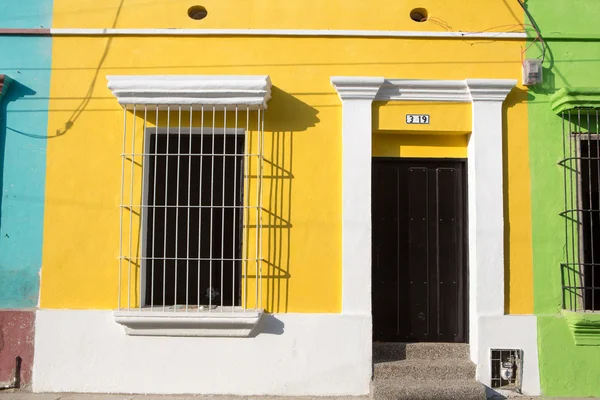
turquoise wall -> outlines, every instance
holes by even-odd
[[[0,103],[0,308],[16,308],[35,307],[38,302],[42,247],[48,103],[50,79],[52,39],[48,37],[0,36],[0,74],[5,74],[14,80]],[[0,5],[0,28],[50,28],[52,19],[52,0],[1,0]]]

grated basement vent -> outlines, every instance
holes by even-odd
[[[491,349],[491,387],[506,390],[513,390],[519,392],[521,391],[522,363],[523,358],[521,349]]]

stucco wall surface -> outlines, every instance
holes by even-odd
[[[540,375],[542,394],[550,396],[600,396],[600,348],[592,346],[575,346],[565,321],[559,314],[562,304],[562,293],[560,263],[565,261],[564,221],[559,215],[564,206],[563,189],[563,171],[557,162],[563,157],[562,140],[562,120],[551,111],[549,97],[562,87],[598,87],[597,71],[600,67],[600,48],[598,44],[597,23],[600,13],[598,3],[591,0],[577,0],[566,3],[559,0],[528,0],[528,7],[540,27],[542,34],[552,38],[547,44],[543,85],[529,90],[529,130],[531,181],[534,277],[534,308],[538,318],[538,339]],[[528,52],[528,57],[539,57],[541,48],[537,43]],[[561,37],[571,37],[575,40],[561,41]]]
[[[122,327],[114,322],[110,311],[39,310],[36,319],[36,358],[33,388],[35,392],[175,393],[261,395],[357,395],[368,394],[372,370],[371,349],[363,344],[371,341],[371,316],[352,316],[325,314],[281,314],[265,316],[256,329],[258,335],[248,338],[139,337],[125,335]]]
[[[291,174],[279,199],[289,228],[275,246],[278,252],[271,260],[275,272],[263,284],[268,288],[267,309],[277,312],[339,312],[341,293],[341,104],[329,81],[335,75],[425,79],[519,78],[521,41],[417,40],[397,39],[235,37],[55,37],[48,134],[62,133],[48,144],[48,152],[41,307],[48,308],[109,309],[116,307],[116,293],[119,222],[120,165],[123,113],[106,87],[106,75],[133,74],[269,74],[274,86],[265,121],[267,143],[281,143],[265,150],[273,160],[285,160],[285,170]],[[210,14],[204,21],[192,21],[186,16],[187,2],[160,3],[108,1],[104,2],[57,0],[55,4],[54,27],[71,27],[302,28],[446,30],[433,22],[415,23],[407,16],[415,3],[380,2],[367,5],[363,2],[289,2],[267,7],[266,2],[241,3],[223,12],[224,3],[213,1],[203,4]],[[529,183],[527,134],[525,92],[518,87],[506,102],[505,163],[507,257],[506,308],[511,314],[532,312]],[[446,20],[456,30],[508,29],[524,22],[517,6],[502,2],[491,5],[464,0],[466,14],[444,1],[430,1],[430,14]],[[445,141],[451,156],[463,156],[469,116],[468,111],[449,120],[447,131],[463,134]],[[384,154],[397,154],[406,144],[395,141],[375,147]],[[429,139],[429,154],[445,156],[433,137]],[[297,15],[312,15],[305,21]],[[398,121],[397,130],[407,129]]]
[[[47,132],[47,112],[50,82],[51,38],[15,36],[0,36],[0,73],[8,76],[14,80],[0,103],[0,308],[32,307],[37,305],[39,292],[39,277],[41,265]],[[0,28],[30,28],[49,27],[52,19],[52,0],[32,0],[25,3],[10,1],[0,3]]]

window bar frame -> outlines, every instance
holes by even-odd
[[[154,164],[153,187],[153,203],[152,210],[153,216],[152,225],[152,260],[151,283],[151,312],[154,308],[154,292],[156,260],[156,243],[155,239],[156,231],[156,206],[157,188],[156,184],[158,168],[158,138],[159,116],[159,106],[156,104],[155,113],[155,129],[154,152]],[[164,267],[164,260],[163,265]]]
[[[260,114],[261,118],[260,134],[261,146],[259,153],[260,171],[259,170],[260,193],[260,200],[258,206],[260,213],[259,227],[260,231],[260,241],[259,245],[260,251],[259,257],[260,261],[260,301],[259,308],[262,309],[263,296],[262,271],[264,262],[263,257],[263,218],[264,214],[263,209],[263,185],[264,163],[264,122],[266,109],[263,109]],[[260,106],[258,110],[261,110]]]
[[[566,258],[566,264],[563,269],[563,274],[560,275],[563,282],[563,288],[565,285],[565,274],[567,278],[568,290],[563,291],[563,307],[566,307],[566,294],[568,294],[569,310],[573,308],[572,301],[573,301],[571,292],[572,288],[571,281],[571,270],[570,272],[571,265],[569,262],[569,253],[568,244],[569,238],[568,233],[569,227],[568,210],[567,179],[567,161],[565,157],[562,162],[563,172],[563,179],[564,209],[563,213],[564,217],[565,241],[567,242],[566,252],[565,250]],[[563,110],[562,115],[562,127],[563,157],[567,156],[566,149],[567,147],[566,142],[568,139],[568,129],[566,129],[565,113]]]
[[[135,145],[136,127],[137,111],[135,103],[133,106],[133,115],[131,141],[131,157],[130,161],[131,165],[131,173],[129,206],[129,249],[128,272],[128,277],[127,281],[128,285],[127,300],[128,304],[127,306],[128,312],[131,308],[131,277],[133,238],[133,201],[135,181],[134,179],[135,153]]]
[[[592,310],[595,306],[594,299],[594,292],[595,292],[593,276],[595,267],[594,255],[593,216],[593,209],[592,184],[592,176],[591,172],[592,154],[589,112],[586,112],[587,124],[587,157],[588,175],[588,192],[589,200],[588,209],[581,211],[589,214],[588,215],[590,226],[590,240],[592,244],[590,247],[591,264],[592,280]],[[584,274],[587,272],[584,265]],[[585,228],[582,224],[582,229],[586,229]],[[585,239],[583,235],[581,239]],[[579,246],[584,248],[585,244],[584,242],[584,246]],[[584,262],[586,261],[584,257]]]
[[[233,206],[235,206],[237,198],[237,179],[238,145],[237,131],[238,127],[238,106],[235,104],[234,137],[234,158],[233,191]],[[237,208],[232,208],[232,225],[233,223],[232,229],[232,258],[235,258],[236,252],[236,233],[239,231],[236,228],[236,220]],[[236,268],[237,261],[232,261],[232,312],[235,311],[235,301],[236,293],[235,295]],[[243,184],[243,180],[239,183]],[[243,254],[239,255],[243,257]]]
[[[216,112],[216,107],[214,104],[212,107],[212,138],[211,142],[212,146],[211,165],[211,185],[210,218],[209,243],[210,243],[209,256],[210,260],[209,262],[210,266],[209,275],[209,286],[207,291],[209,302],[208,313],[212,312],[213,279],[213,236],[214,227],[213,223],[214,211],[214,172],[215,150],[215,134]]]
[[[249,251],[248,240],[250,235],[249,231],[250,221],[250,208],[248,208],[243,210],[242,237],[242,257],[245,258],[244,263],[244,302],[243,309],[245,313],[248,308],[248,293],[249,285],[248,281],[249,257]],[[250,136],[250,107],[246,104],[246,127],[244,141],[244,173],[243,178],[244,184],[243,189],[244,193],[243,202],[250,202],[250,159],[248,155],[250,152],[251,147]]]
[[[567,112],[568,120],[568,124],[567,122],[568,132],[569,154],[568,160],[569,180],[570,189],[569,200],[569,212],[571,236],[571,249],[573,261],[573,273],[575,268],[580,269],[575,263],[577,259],[575,252],[575,232],[576,216],[574,210],[577,206],[573,205],[574,190],[573,187],[573,170],[574,168],[573,163],[574,159],[572,131],[571,112]],[[577,274],[575,272],[573,278],[576,283]],[[575,291],[575,300],[577,303],[577,294]]]
[[[596,180],[600,189],[600,120],[599,109],[577,109],[562,112],[563,126],[563,151],[564,157],[560,164],[564,166],[563,177],[565,204],[565,210],[561,213],[565,218],[566,259],[561,276],[563,288],[563,308],[573,311],[590,312],[600,311],[596,304],[597,291],[600,289],[595,280],[597,265],[596,261],[598,249],[593,247],[597,234],[594,230],[595,226],[594,216],[600,212],[600,208],[594,201],[598,202],[600,194],[597,187],[594,192],[594,184]],[[596,130],[592,132],[593,124],[591,119],[596,116]],[[571,224],[571,236],[569,239],[567,225]],[[567,154],[566,140],[570,141]],[[587,145],[587,153],[583,150],[583,145]],[[598,174],[595,180],[593,176],[594,170]],[[568,182],[566,169],[569,169]],[[590,201],[586,206],[585,201]],[[583,193],[587,189],[589,193]]]
[[[191,188],[192,172],[191,168],[192,152],[192,141],[193,137],[192,133],[193,121],[193,105],[190,105],[189,135],[188,146],[188,174],[187,187],[188,185],[187,200],[188,205],[187,210],[186,247],[186,254],[187,258],[186,263],[186,295],[185,312],[189,312],[189,270],[190,248],[190,225],[191,215],[190,217],[191,209]],[[199,210],[200,213],[200,207]]]
[[[198,229],[198,257],[197,300],[197,311],[199,312],[201,309],[201,290],[200,292],[201,284],[201,272],[202,270],[201,265],[202,261],[200,256],[201,252],[201,244],[202,222],[202,194],[203,160],[202,156],[204,148],[204,105],[201,105],[201,114],[200,137],[200,151],[199,170],[198,209],[199,214]]]
[[[223,122],[224,126],[223,135],[223,160],[222,164],[223,168],[222,179],[222,191],[221,214],[221,252],[220,256],[221,260],[220,277],[220,294],[221,312],[223,312],[224,306],[224,252],[225,230],[225,214],[226,206],[225,208],[226,176],[226,162],[227,124],[227,107],[225,104],[224,109],[224,118]],[[215,140],[214,136],[212,140]],[[233,278],[234,281],[235,276]]]
[[[168,179],[165,179],[165,197],[164,201],[165,205],[164,210],[164,237],[163,266],[163,288],[162,292],[163,298],[163,312],[166,311],[166,268],[167,246],[167,232],[168,220],[167,216],[168,204]],[[167,124],[166,139],[165,172],[165,176],[168,177],[168,171],[169,161],[168,157],[170,144],[170,104],[167,107]]]
[[[123,253],[123,217],[124,193],[125,187],[124,182],[125,160],[127,132],[127,108],[123,106],[123,112],[124,114],[123,121],[124,126],[123,131],[123,151],[121,157],[121,184],[120,217],[120,224],[119,247],[119,263],[118,286],[118,309],[121,310],[122,308],[121,300],[122,294],[121,295],[122,287],[122,275]]]
[[[227,154],[228,140],[231,133],[228,128],[227,111],[233,105],[226,105],[222,108],[212,104],[212,127],[204,127],[204,105],[201,106],[200,136],[194,129],[194,105],[189,105],[189,144],[187,154],[182,154],[182,125],[184,109],[181,105],[165,105],[167,115],[165,128],[160,127],[160,117],[163,107],[155,105],[155,127],[148,127],[149,108],[148,104],[133,104],[130,108],[124,107],[123,153],[121,167],[120,245],[118,309],[124,309],[122,299],[124,235],[124,210],[128,207],[125,203],[125,167],[127,142],[131,139],[129,205],[129,241],[127,311],[137,308],[141,312],[147,305],[151,312],[155,307],[155,287],[156,261],[161,259],[163,272],[162,311],[168,311],[170,305],[167,299],[167,261],[174,260],[174,298],[172,311],[177,313],[179,304],[178,300],[181,283],[177,280],[180,261],[186,264],[185,312],[190,311],[190,260],[198,261],[197,311],[201,311],[201,261],[209,261],[208,312],[213,312],[213,295],[220,296],[221,312],[225,311],[225,262],[232,262],[232,295],[231,311],[236,312],[237,298],[243,311],[248,310],[248,263],[255,260],[255,312],[263,305],[263,223],[265,140],[264,136],[265,110],[261,107],[256,108],[246,105],[246,130],[242,132],[244,142],[238,141],[239,129],[239,106],[235,104],[233,154]],[[191,213],[194,206],[191,198],[192,162],[193,151],[192,142],[193,136],[200,137],[200,182],[198,198],[198,257],[194,258],[191,253],[190,238]],[[209,259],[201,257],[202,239],[202,197],[203,159],[210,156],[211,170],[210,209]],[[215,260],[214,244],[216,193],[214,185],[216,156],[222,156],[221,240],[220,260]],[[141,177],[139,246],[134,247],[141,252],[140,256],[134,255],[133,235],[133,223],[136,193],[136,168],[135,159],[141,156]],[[159,199],[158,188],[159,160],[163,156],[165,161],[164,171],[163,238],[157,237],[157,212],[161,211],[157,203]],[[186,207],[187,227],[185,258],[180,257],[179,240],[179,209]],[[225,257],[225,215],[230,209],[233,216],[232,257]],[[185,193],[181,192],[181,157],[188,155],[187,207],[179,204]],[[227,179],[227,156],[233,157],[233,203],[229,208],[226,203]],[[219,109],[223,110],[223,154],[216,155],[216,140],[217,136],[216,115]],[[138,305],[131,305],[133,280],[131,269],[136,262],[139,266],[138,283],[139,294]],[[221,261],[220,294],[213,287],[215,261]],[[204,153],[205,128],[212,130],[212,149],[210,155]],[[254,236],[255,244],[254,257],[249,257],[249,241],[252,227],[256,229]],[[168,178],[175,166],[171,166],[173,154],[177,157],[176,183],[170,182]],[[143,125],[141,154],[135,150],[139,140],[136,136],[139,123]],[[172,107],[178,107],[178,127],[176,131],[171,125]],[[171,248],[168,231],[175,222],[175,249]],[[251,205],[252,178],[256,178],[256,206]],[[127,113],[133,108],[132,132],[128,133]],[[250,130],[251,112],[256,110],[256,132]],[[159,153],[159,139],[162,135],[166,140],[164,154]],[[174,205],[170,205],[169,192],[174,184],[176,189]],[[177,135],[176,155],[172,153],[171,135]],[[150,170],[154,169],[152,193],[144,187],[150,184]],[[252,208],[256,208],[256,223],[254,227],[250,224]],[[142,122],[137,122],[139,106],[144,106]],[[245,298],[236,297],[237,279],[240,279],[240,294]],[[157,257],[157,252],[162,238],[163,257]],[[169,208],[175,208],[175,221],[169,217]],[[240,167],[239,180],[237,164],[240,159],[245,161]],[[148,229],[152,229],[152,240],[149,240]],[[169,257],[169,248],[174,251],[174,257]],[[255,167],[251,166],[254,156],[257,160]],[[148,163],[153,155],[153,168]],[[256,145],[256,151],[251,151],[252,144]],[[256,140],[252,139],[251,134],[256,134]],[[146,225],[151,216],[152,224]],[[154,150],[151,144],[154,134]],[[241,272],[236,274],[238,264]],[[148,274],[147,267],[153,270]],[[236,240],[239,234],[241,241]]]
[[[255,310],[258,309],[259,303],[259,269],[260,265],[259,256],[259,225],[260,211],[257,206],[256,210],[255,233],[255,252],[256,264],[255,269],[256,291]],[[260,154],[260,135],[259,131],[260,121],[260,108],[258,108],[257,113],[257,124],[256,137],[257,153]],[[260,191],[258,171],[259,171],[259,158],[257,158],[257,171],[256,176],[257,180],[256,185],[256,191],[257,189],[256,198],[257,205],[258,207],[260,196]]]
[[[596,153],[597,163],[596,161],[597,170],[598,188],[597,186],[598,191],[596,195],[600,197],[600,130],[599,113],[597,108],[595,109],[596,125]],[[597,267],[594,265],[592,268],[592,282],[595,282],[595,275]],[[593,306],[595,306],[594,297],[593,299]],[[597,288],[593,290],[593,294],[597,289]],[[591,181],[591,174],[590,176],[590,183]],[[599,207],[600,205],[600,198],[599,200]],[[596,211],[600,213],[600,210]],[[592,242],[593,244],[593,239]]]
[[[574,172],[575,176],[575,187],[576,185],[575,198],[577,206],[574,214],[577,216],[575,228],[577,232],[577,248],[573,250],[578,252],[578,274],[579,284],[583,289],[581,301],[583,303],[581,308],[585,309],[585,301],[586,293],[584,272],[585,274],[585,267],[583,263],[585,260],[584,247],[582,244],[582,240],[584,236],[583,217],[583,185],[581,173],[582,169],[581,133],[581,115],[580,110],[577,110],[577,120],[576,118],[577,127],[576,129],[571,125],[572,132],[571,133],[574,140],[575,163],[576,165]]]
[[[178,294],[178,279],[179,249],[179,211],[180,207],[179,203],[180,197],[180,172],[181,150],[181,107],[179,104],[178,109],[178,120],[177,143],[178,141],[177,150],[177,167],[175,213],[175,245],[174,280],[174,291],[173,312],[177,312]],[[168,181],[168,175],[166,179]]]
[[[146,147],[147,111],[147,105],[144,105],[144,114],[141,149],[142,149],[141,176],[140,195],[141,205],[145,204],[145,195],[144,186],[146,169],[145,165],[146,165],[145,159]],[[138,258],[137,262],[139,273],[138,272],[139,280],[137,283],[139,286],[138,311],[142,310],[143,297],[142,290],[146,279],[145,274],[145,268],[143,267],[142,260]],[[144,229],[145,225],[143,221],[144,215],[144,209],[140,206],[139,213],[140,222],[139,227],[139,239],[138,254],[143,257],[145,244],[146,233]]]

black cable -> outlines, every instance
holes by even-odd
[[[539,28],[533,17],[527,9],[524,4],[521,0],[517,0],[517,1],[526,14],[530,21],[530,22],[536,32],[538,40],[539,39],[542,46],[542,63],[544,62],[546,53],[546,45],[544,39],[543,39]]]

